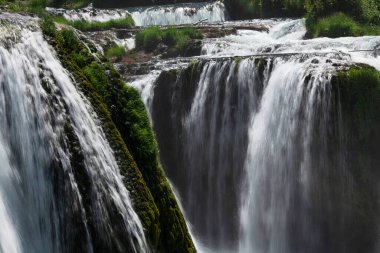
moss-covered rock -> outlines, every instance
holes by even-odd
[[[103,56],[97,54],[96,49],[84,40],[78,39],[78,34],[70,28],[64,28],[58,31],[54,28],[54,24],[48,20],[43,20],[40,25],[51,43],[55,48],[63,64],[73,75],[80,88],[92,104],[102,124],[103,129],[114,152],[126,185],[131,195],[135,211],[139,216],[146,230],[151,246],[159,252],[196,252],[182,214],[171,189],[162,170],[158,156],[158,150],[156,142],[145,107],[137,91],[123,82],[119,74]]]
[[[352,177],[351,187],[352,191],[349,193],[351,197],[351,217],[349,217],[350,223],[345,232],[347,245],[351,252],[373,252],[377,239],[377,230],[379,205],[377,201],[378,197],[378,181],[380,174],[380,150],[378,146],[380,142],[380,73],[375,69],[365,65],[360,66],[353,66],[346,70],[339,71],[332,81],[335,96],[340,105],[341,119],[345,135],[343,137],[346,144],[346,167]]]

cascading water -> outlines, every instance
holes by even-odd
[[[208,23],[211,22],[224,21],[228,19],[228,14],[225,7],[224,3],[219,1],[214,2],[185,4],[173,6],[161,7],[135,8],[128,9],[130,12],[137,26],[160,25],[171,25],[188,24],[192,24],[203,21]]]
[[[141,89],[144,100],[149,109],[160,147],[161,157],[165,170],[181,196],[184,211],[195,235],[214,252],[227,251],[245,253],[351,252],[360,252],[350,246],[350,230],[354,227],[363,231],[363,241],[377,229],[375,224],[368,230],[364,229],[353,212],[355,204],[352,198],[352,166],[347,160],[352,159],[345,148],[348,140],[340,109],[339,86],[332,81],[338,70],[346,69],[353,64],[365,63],[379,69],[379,60],[373,51],[363,52],[359,50],[372,50],[380,45],[380,37],[371,37],[303,40],[306,31],[303,20],[256,20],[248,22],[262,24],[268,28],[268,32],[238,30],[237,34],[215,39],[204,39],[202,55],[180,71],[166,70],[158,77],[157,71],[133,82],[136,87]]]
[[[339,145],[343,141],[339,138],[342,134],[338,116],[333,114],[336,109],[332,95],[330,66],[326,64],[314,65],[311,59],[304,62],[288,60],[276,60],[265,88],[258,112],[253,116],[249,129],[249,143],[245,165],[247,190],[243,195],[240,222],[242,231],[239,252],[332,252],[322,238],[324,234],[330,236],[334,233],[329,226],[333,225],[339,230],[339,216],[336,216],[337,221],[330,224],[322,224],[323,213],[330,213],[330,217],[335,217],[334,212],[340,212],[341,217],[347,215],[335,200],[342,201],[348,191],[349,181],[344,170],[344,149]],[[334,179],[336,184],[341,184],[342,196],[334,196],[333,189],[326,189],[331,186]],[[333,211],[331,206],[323,207],[324,203],[334,204]],[[327,188],[318,189],[322,184]]]
[[[144,7],[121,9],[96,9],[89,7],[78,10],[71,10],[47,8],[48,11],[54,14],[63,16],[67,19],[72,20],[99,21],[104,22],[113,19],[119,19],[124,17],[127,15],[131,15],[137,26],[162,25],[169,25],[192,24],[202,21],[205,22],[211,22],[224,21],[228,19],[228,13],[223,2],[215,1],[216,2],[194,3],[182,4],[152,7]]]
[[[25,17],[15,14],[10,15],[0,13],[0,126],[0,155],[2,170],[0,177],[0,223],[2,227],[0,234],[0,251],[4,253],[79,252],[149,252],[142,226],[132,206],[129,194],[122,181],[117,162],[101,128],[94,112],[89,103],[77,89],[66,70],[62,66],[38,28],[36,19]]]

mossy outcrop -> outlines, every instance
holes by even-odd
[[[125,184],[131,195],[135,211],[139,216],[147,233],[151,246],[155,251],[168,253],[185,252],[196,252],[183,216],[168,182],[162,170],[158,156],[158,149],[146,110],[137,90],[125,84],[119,74],[105,58],[97,53],[95,48],[83,38],[79,39],[80,35],[68,27],[62,27],[59,31],[55,29],[55,25],[49,20],[41,21],[41,26],[47,38],[56,50],[63,64],[73,75],[80,88],[92,104],[101,122],[103,130],[116,156]]]
[[[352,174],[352,186],[350,194],[351,198],[351,210],[350,225],[345,231],[347,246],[351,252],[373,252],[377,239],[377,227],[379,206],[377,202],[378,196],[377,190],[380,173],[380,150],[378,146],[380,142],[380,73],[375,69],[365,65],[353,66],[346,70],[339,71],[332,81],[335,96],[340,105],[341,119],[344,129],[345,136],[343,136],[346,144],[346,164],[347,170]]]

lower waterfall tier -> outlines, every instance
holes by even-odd
[[[178,190],[187,219],[192,226],[193,232],[204,244],[219,251],[226,249],[240,253],[261,252],[275,253],[282,252],[376,252],[378,227],[377,214],[379,210],[377,184],[380,153],[376,145],[380,140],[378,130],[380,126],[380,76],[377,70],[365,65],[342,65],[323,57],[310,58],[267,59],[253,58],[237,59],[229,58],[193,61],[183,70],[163,71],[154,83],[150,93],[143,99],[148,103],[160,150],[161,160],[169,178]]]

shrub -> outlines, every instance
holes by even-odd
[[[330,37],[334,38],[346,36],[354,36],[355,34],[355,30],[357,30],[357,26],[355,21],[342,13],[338,13],[329,17],[321,19],[317,24],[315,28],[315,37]]]
[[[125,47],[123,46],[117,46],[119,45],[112,47],[107,50],[105,56],[110,59],[111,58],[119,58],[123,57],[126,53]]]
[[[152,27],[144,30],[144,35],[143,46],[145,50],[149,51],[153,51],[161,41],[162,39],[162,31],[157,27]]]
[[[175,45],[178,39],[179,34],[178,29],[177,29],[173,27],[169,27],[163,34],[162,39],[163,37],[163,41],[166,45],[173,46]]]
[[[181,52],[185,49],[191,39],[198,39],[202,38],[201,32],[196,29],[189,27],[182,28],[178,28],[170,27],[166,29],[161,29],[158,27],[149,27],[142,31],[137,34],[135,38],[136,46],[137,48],[141,48],[149,52],[153,51],[157,47],[159,43],[163,43],[168,46],[175,47]]]
[[[308,17],[306,21],[306,25],[309,33],[309,36],[314,37],[327,37],[334,38],[348,36],[378,35],[380,34],[380,27],[373,25],[369,25],[361,24],[353,20],[353,19],[342,13],[336,13],[331,16],[317,20],[312,17]]]
[[[130,28],[134,26],[134,22],[131,16],[127,15],[125,18],[117,19],[110,20],[105,22],[94,21],[90,22],[81,20],[71,21],[66,19],[62,17],[58,17],[54,18],[55,22],[70,25],[79,30],[84,31],[109,30],[108,29],[112,28],[116,28],[123,29]]]

